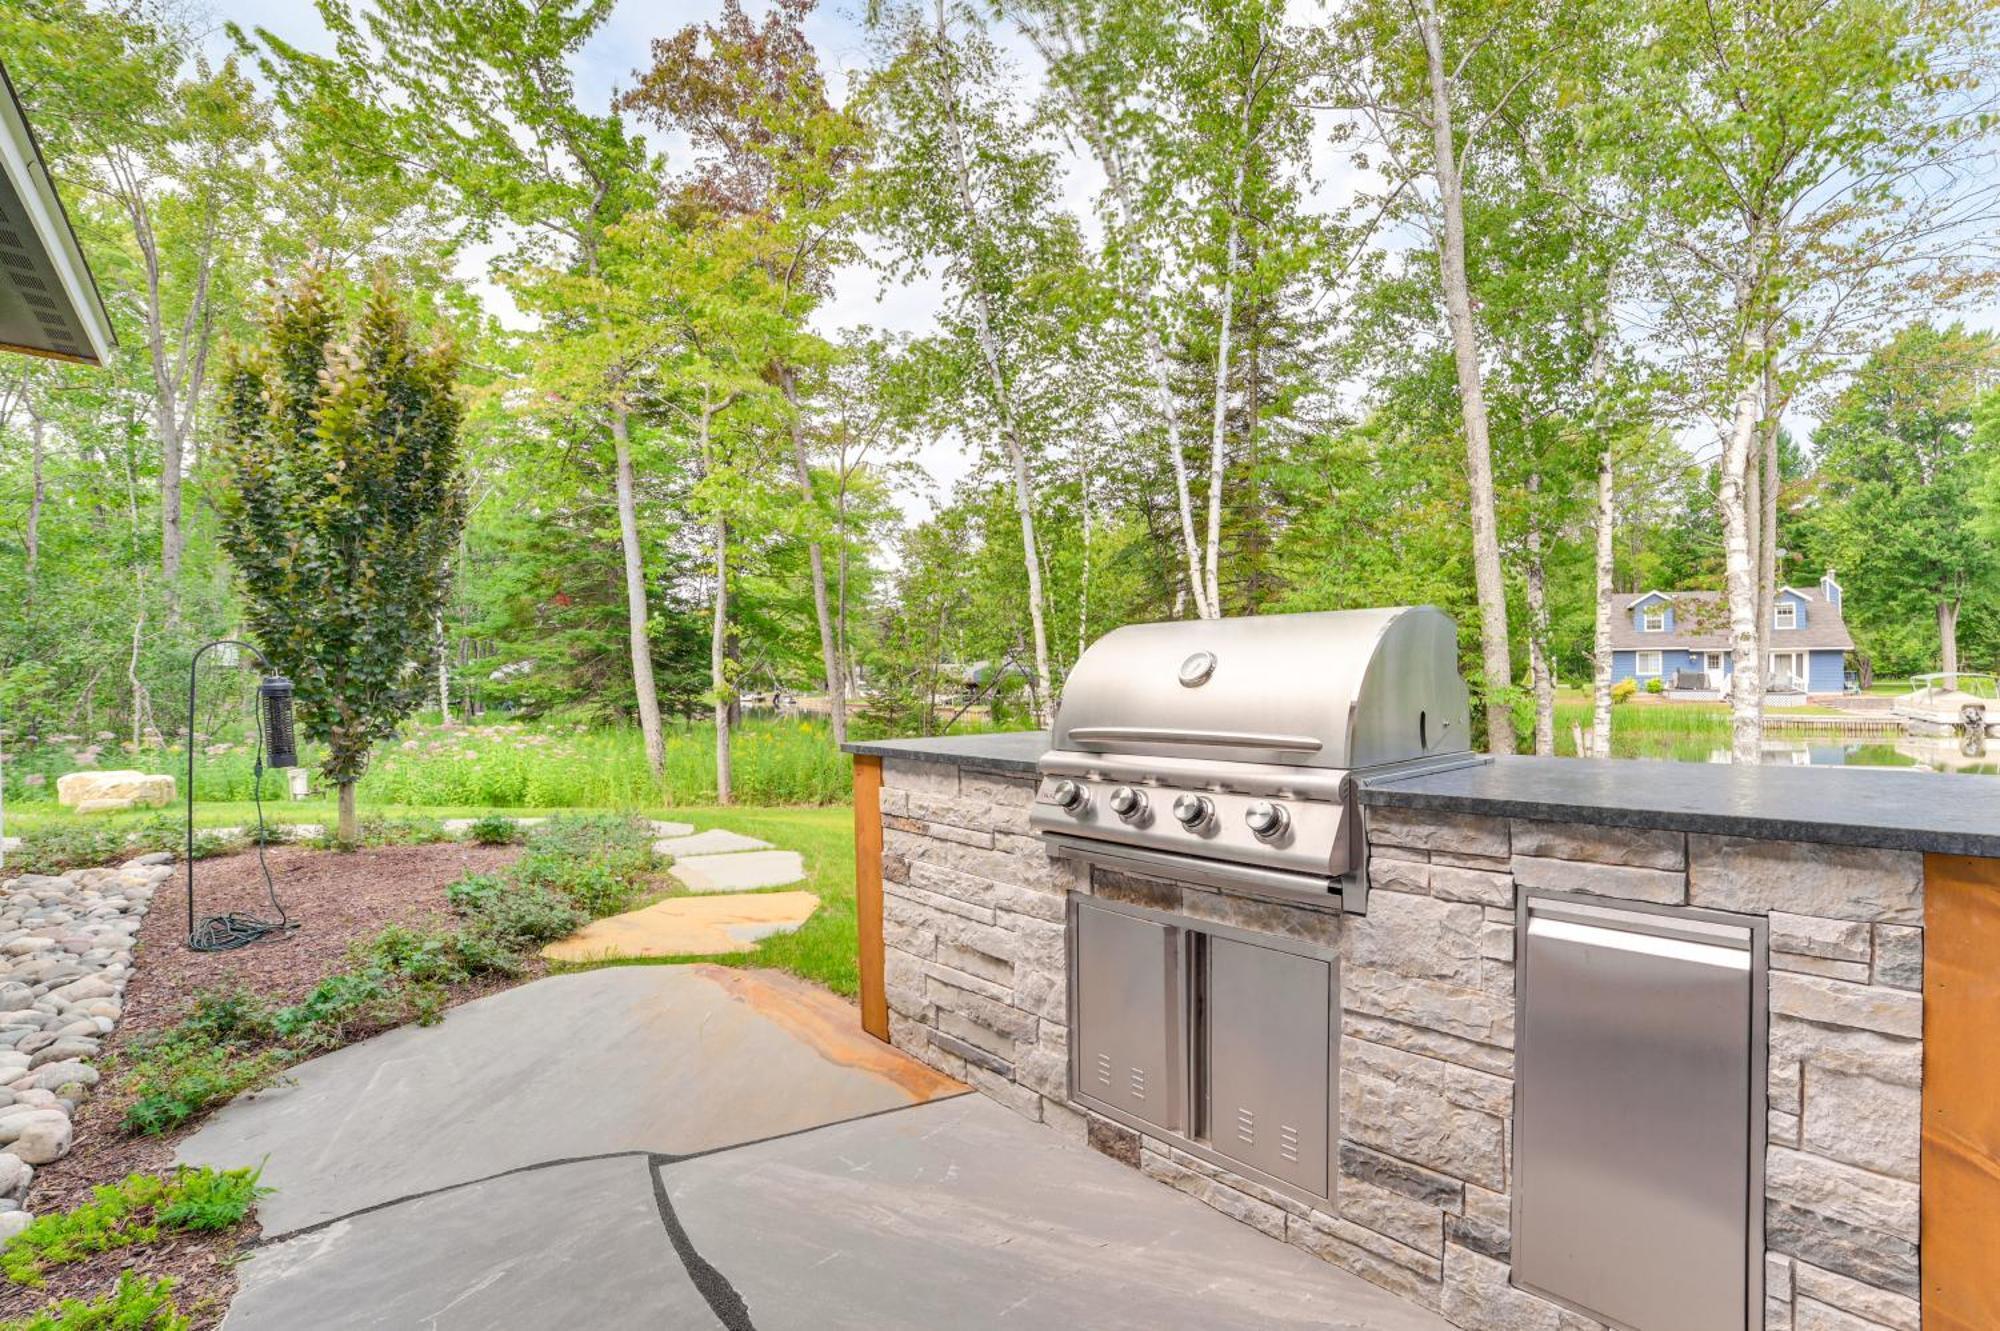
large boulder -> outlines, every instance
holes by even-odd
[[[176,790],[174,777],[163,774],[150,774],[132,770],[77,771],[61,776],[57,783],[59,804],[85,813],[140,806],[166,806],[174,801]]]

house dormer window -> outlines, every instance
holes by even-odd
[[[1666,628],[1666,612],[1664,606],[1654,605],[1645,608],[1642,612],[1642,627],[1644,632],[1663,632]]]
[[[1797,606],[1795,602],[1787,600],[1778,602],[1774,609],[1774,628],[1782,630],[1797,628]]]

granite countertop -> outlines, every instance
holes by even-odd
[[[842,746],[849,754],[982,768],[988,770],[1032,773],[1049,746],[1049,733],[1044,731],[975,734],[900,740],[851,741]]]
[[[2000,777],[1857,767],[1743,766],[1663,761],[1505,757],[1475,766],[1365,786],[1360,797],[1365,804],[1905,850],[2000,857]]]

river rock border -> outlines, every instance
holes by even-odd
[[[173,856],[159,851],[139,856],[118,867],[75,870],[58,875],[25,874],[0,882],[0,1243],[31,1223],[25,1201],[37,1167],[58,1160],[71,1149],[73,1116],[82,1095],[99,1080],[92,1061],[122,1014],[123,994],[131,973],[137,931],[160,886],[175,874]]]

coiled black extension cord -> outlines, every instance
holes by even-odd
[[[240,948],[299,927],[298,922],[290,920],[278,897],[266,857],[268,833],[261,796],[261,786],[266,748],[263,708],[255,706],[257,742],[253,762],[253,795],[257,816],[256,852],[275,919],[237,912],[210,915],[196,921],[194,881],[194,803],[196,668],[201,655],[212,647],[226,644],[247,649],[268,669],[268,664],[253,646],[234,640],[223,640],[201,647],[191,661],[187,729],[188,763],[186,845],[188,916],[187,947],[197,952],[219,952]]]

